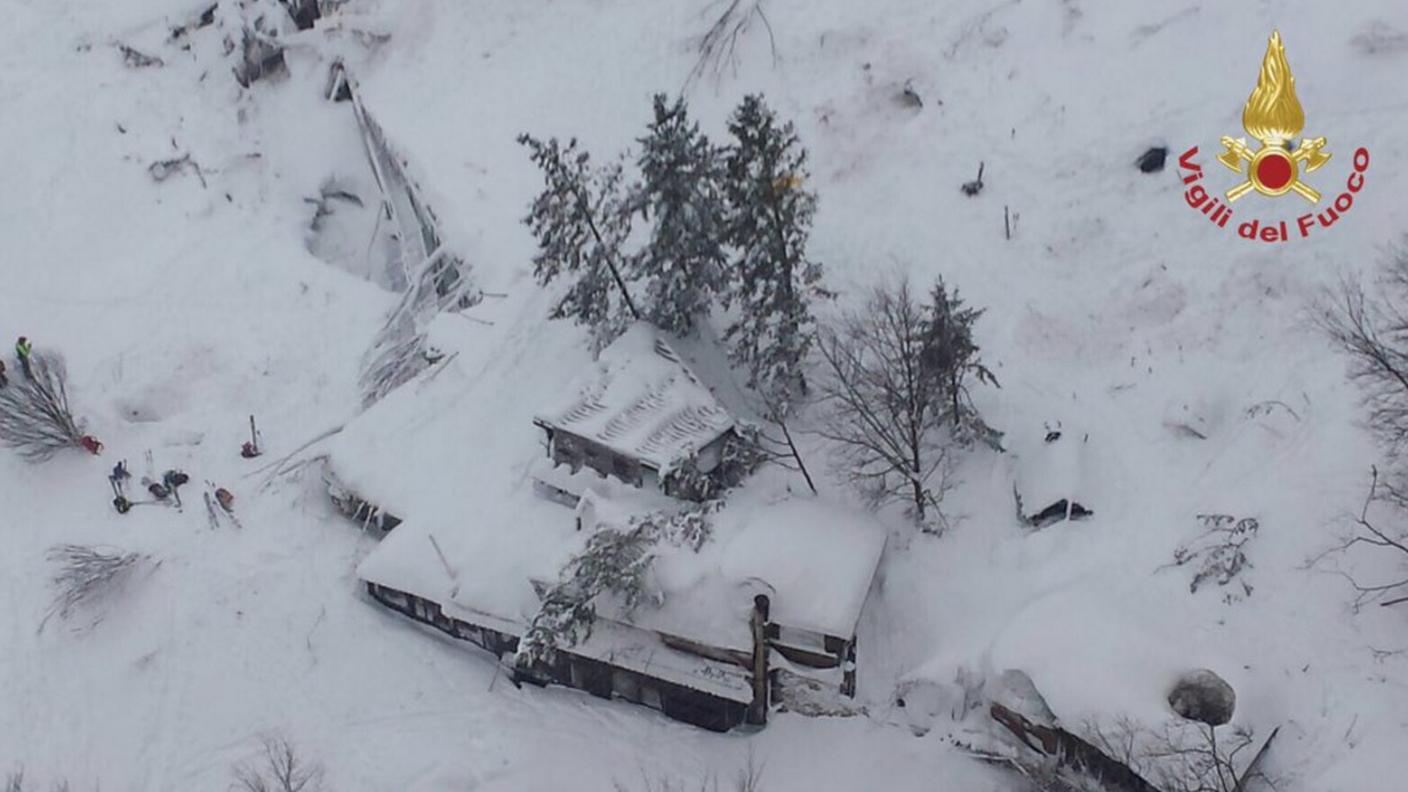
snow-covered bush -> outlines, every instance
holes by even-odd
[[[711,771],[698,780],[689,781],[664,775],[652,775],[642,768],[639,783],[629,785],[619,780],[614,782],[615,792],[762,792],[763,788],[762,784],[764,764],[758,761],[750,750],[747,759],[733,774],[731,782],[726,785],[721,785],[717,774]]]
[[[215,23],[225,30],[224,46],[227,54],[233,61],[232,72],[239,85],[246,88],[259,79],[285,74],[287,70],[284,54],[283,37],[295,27],[288,8],[276,0],[226,0],[218,4]]]
[[[23,769],[9,773],[6,777],[2,792],[27,792],[31,790],[37,790],[36,786],[27,783]],[[70,792],[71,787],[67,781],[62,779],[53,782],[49,789],[53,792]]]
[[[67,544],[51,547],[46,556],[57,567],[50,578],[56,591],[55,598],[40,628],[55,616],[67,621],[82,611],[112,600],[136,571],[142,569],[153,569],[158,564],[147,554],[123,551],[117,548]],[[93,625],[102,619],[98,616],[93,619]]]
[[[706,472],[701,469],[698,453],[678,463],[665,474],[665,489],[677,498],[698,502],[703,502],[719,498],[728,489],[739,484],[754,472],[769,456],[757,441],[755,433],[746,429],[739,433],[730,435],[723,441],[717,463]]]
[[[322,781],[324,773],[322,766],[303,757],[289,741],[281,737],[265,737],[262,741],[262,751],[258,758],[243,763],[234,767],[235,787],[236,792],[318,792],[323,788]]]
[[[74,417],[67,394],[67,374],[63,359],[59,354],[35,351],[30,357],[31,376],[16,375],[7,386],[0,388],[0,442],[14,448],[30,462],[45,461],[60,449],[79,447],[84,433],[82,422]]]
[[[1192,594],[1210,580],[1223,588],[1235,581],[1242,592],[1228,591],[1223,600],[1229,604],[1251,594],[1254,589],[1240,574],[1251,565],[1245,551],[1245,545],[1255,537],[1259,529],[1259,521],[1254,518],[1238,519],[1228,514],[1203,514],[1196,516],[1206,529],[1195,541],[1175,548],[1172,566],[1192,565],[1195,571],[1189,587]]]

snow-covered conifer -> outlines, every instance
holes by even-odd
[[[802,366],[816,338],[810,301],[827,294],[821,286],[822,265],[807,258],[806,246],[816,202],[815,194],[804,188],[807,156],[791,123],[781,123],[758,95],[747,96],[728,122],[734,141],[725,156],[724,192],[730,206],[726,239],[733,250],[732,283],[725,304],[737,303],[739,313],[724,336],[732,343],[731,356],[748,371],[748,384],[764,395],[778,414],[785,414],[791,401],[806,389]]]
[[[628,612],[637,605],[645,593],[645,575],[655,556],[651,551],[657,537],[651,526],[638,526],[628,530],[606,529],[593,535],[582,552],[569,561],[556,584],[544,592],[542,605],[527,629],[518,647],[517,663],[524,667],[551,662],[557,649],[576,645],[589,636],[595,617],[595,598],[608,591],[618,596]]]
[[[691,332],[697,320],[708,314],[714,295],[723,288],[727,266],[722,241],[726,209],[720,187],[721,167],[719,152],[689,117],[683,98],[669,104],[664,94],[656,94],[653,105],[654,117],[647,135],[639,140],[642,146],[639,163],[643,181],[632,205],[653,221],[649,242],[634,258],[633,277],[647,281],[648,304],[644,307],[647,317],[660,328],[682,335]]]
[[[997,447],[1002,434],[987,425],[972,404],[967,385],[970,377],[980,382],[999,387],[995,377],[979,358],[979,348],[973,338],[973,325],[985,310],[966,306],[956,290],[949,292],[941,276],[932,288],[922,330],[924,337],[921,358],[924,371],[938,380],[938,391],[943,403],[935,406],[961,440],[979,439]]]
[[[571,275],[576,280],[551,310],[551,319],[571,318],[592,328],[599,346],[603,346],[624,330],[627,320],[641,318],[628,290],[621,266],[623,245],[630,232],[631,215],[623,198],[623,171],[618,164],[597,168],[591,164],[589,155],[572,140],[564,147],[554,138],[544,142],[524,134],[517,140],[530,149],[532,161],[544,172],[544,190],[535,198],[524,220],[538,242],[538,251],[533,258],[535,278],[545,286],[560,276]]]

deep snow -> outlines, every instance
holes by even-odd
[[[1138,4],[767,0],[777,62],[758,28],[740,44],[738,68],[690,86],[691,110],[713,136],[744,92],[762,90],[807,142],[820,205],[812,247],[844,309],[878,276],[944,277],[985,313],[978,339],[1003,388],[976,393],[991,424],[1018,434],[1057,420],[1091,434],[1080,482],[1094,518],[1026,534],[1014,522],[1011,488],[1020,459],[975,452],[947,505],[957,524],[942,538],[914,536],[895,513],[881,579],[862,615],[859,690],[870,717],[820,720],[781,714],[760,734],[713,735],[566,689],[514,689],[487,657],[385,613],[359,594],[353,570],[375,542],[332,514],[313,469],[273,479],[237,455],[250,412],[258,415],[271,461],[358,414],[357,367],[395,296],[308,253],[305,231],[321,183],[364,166],[349,109],[319,100],[332,56],[348,57],[367,102],[420,179],[451,240],[495,297],[468,311],[461,359],[480,378],[449,404],[470,423],[532,413],[591,358],[580,330],[545,320],[547,298],[530,280],[531,238],[519,221],[539,181],[514,135],[574,135],[603,160],[643,133],[652,91],[678,91],[692,66],[691,42],[711,22],[702,2],[357,2],[358,26],[390,35],[370,51],[352,34],[301,33],[287,82],[238,90],[213,35],[196,35],[189,53],[162,45],[166,25],[195,10],[182,1],[0,3],[1,339],[23,334],[68,356],[75,402],[108,447],[100,460],[72,453],[35,467],[0,452],[7,547],[0,561],[0,767],[23,763],[31,778],[113,790],[222,789],[265,731],[279,730],[325,764],[337,789],[454,790],[603,789],[646,773],[729,775],[750,749],[766,764],[767,789],[1001,789],[1008,781],[947,747],[945,734],[971,728],[940,715],[921,739],[892,702],[897,683],[1025,668],[1065,722],[1125,713],[1154,724],[1167,717],[1166,686],[1188,667],[1213,667],[1238,689],[1237,721],[1262,733],[1291,722],[1290,790],[1399,790],[1396,761],[1408,736],[1408,654],[1408,629],[1402,608],[1351,612],[1348,585],[1325,567],[1306,568],[1361,502],[1375,455],[1339,358],[1307,325],[1307,304],[1342,273],[1366,271],[1407,226],[1405,49],[1366,52],[1353,42],[1375,22],[1408,31],[1402,3]],[[1174,157],[1196,143],[1211,178],[1218,136],[1235,135],[1270,29],[1281,29],[1312,134],[1325,134],[1335,158],[1310,181],[1329,195],[1339,191],[1357,145],[1373,152],[1366,188],[1337,226],[1283,246],[1252,244],[1215,228],[1184,205]],[[44,549],[62,541],[103,542],[161,558],[88,633],[38,626],[50,599]],[[149,505],[115,516],[102,477],[120,457],[142,472],[146,448],[156,462],[232,488],[244,528],[211,531],[195,497],[183,513]],[[1215,588],[1189,594],[1189,569],[1160,570],[1208,511],[1258,517],[1247,599],[1227,606]],[[513,448],[465,449],[489,478],[450,495],[469,499],[523,473],[494,466],[499,454],[527,460],[539,437],[526,423]],[[189,152],[205,171],[153,184],[147,164]],[[1131,164],[1153,142],[1171,146],[1169,169],[1146,177]],[[1292,217],[1301,207],[1250,196],[1238,216]],[[125,69],[116,40],[162,56],[164,68]],[[810,438],[804,443],[832,495],[847,497]],[[984,160],[986,190],[971,200],[957,190]],[[925,102],[917,111],[892,100],[909,80]],[[461,464],[459,459],[404,459],[406,467]],[[758,486],[803,486],[774,470]],[[1017,218],[1012,241],[1001,233],[1004,206]]]

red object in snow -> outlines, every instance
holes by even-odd
[[[102,443],[90,435],[84,435],[80,440],[80,445],[89,452],[94,455],[99,455],[103,447]]]
[[[241,456],[247,459],[258,457],[260,453],[254,444],[250,440],[243,443],[241,450]]]

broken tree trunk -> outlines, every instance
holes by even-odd
[[[1019,739],[1023,745],[1042,755],[1055,758],[1058,764],[1088,775],[1113,792],[1161,792],[1126,765],[1106,755],[1093,745],[1059,727],[1034,724],[1023,716],[995,702],[990,709],[991,716]]]

